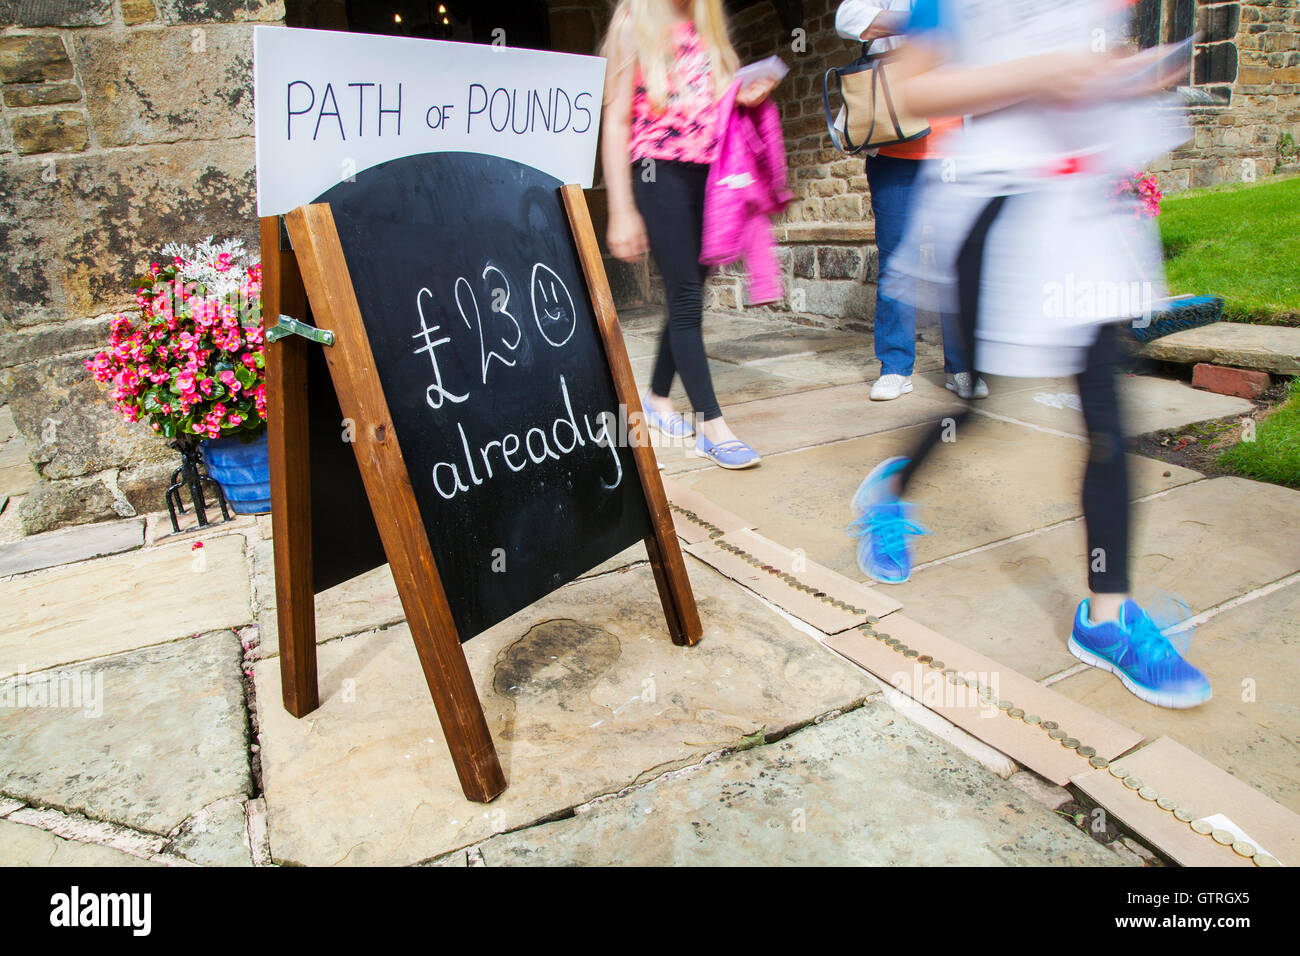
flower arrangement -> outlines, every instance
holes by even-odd
[[[266,395],[261,316],[261,264],[247,262],[242,240],[234,239],[213,243],[211,237],[193,247],[171,243],[160,250],[167,264],[152,263],[149,272],[137,280],[137,314],[120,314],[112,321],[109,348],[85,363],[95,380],[112,386],[110,394],[118,411],[128,423],[148,419],[153,430],[168,438],[255,437],[265,427]]]
[[[1135,209],[1135,215],[1155,218],[1159,213],[1159,209],[1163,194],[1154,175],[1136,171],[1116,182],[1116,197],[1135,198],[1141,202]]]

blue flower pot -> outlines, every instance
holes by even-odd
[[[257,439],[246,444],[233,436],[203,441],[203,457],[209,475],[220,484],[227,501],[235,513],[242,514],[264,513],[271,511],[269,463],[267,434],[265,430]]]

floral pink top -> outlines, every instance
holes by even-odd
[[[629,143],[629,155],[634,161],[648,158],[708,164],[712,162],[717,152],[717,119],[713,83],[708,52],[698,36],[691,21],[683,21],[674,26],[672,36],[674,47],[674,70],[670,72],[668,98],[662,113],[656,114],[648,96],[639,66],[636,75]]]

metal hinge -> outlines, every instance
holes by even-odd
[[[265,335],[266,341],[272,343],[291,334],[299,335],[319,344],[330,346],[334,345],[335,337],[332,331],[320,329],[306,324],[286,315],[281,314],[276,325],[266,330]]]

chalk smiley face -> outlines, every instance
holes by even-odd
[[[531,300],[536,323],[544,339],[555,348],[566,344],[576,328],[576,317],[573,299],[565,284],[549,266],[539,262],[534,265],[530,281]]]

